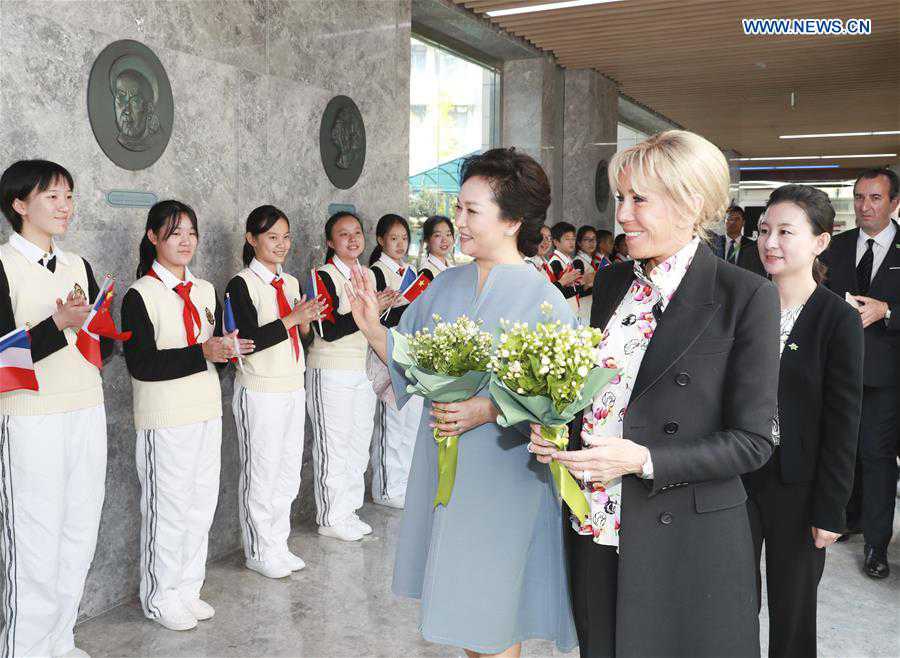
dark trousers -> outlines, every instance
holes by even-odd
[[[564,529],[569,563],[569,571],[574,617],[581,658],[611,658],[615,656],[615,637],[618,555],[615,547],[596,545],[590,536],[581,536],[570,529]]]
[[[858,459],[861,469],[861,521],[866,543],[881,549],[886,549],[892,536],[898,469],[897,464],[898,444],[900,440],[900,414],[898,410],[898,387],[864,387],[860,425]]]
[[[747,506],[756,557],[756,572],[758,595],[761,602],[760,558],[764,546],[766,559],[766,577],[769,617],[769,658],[816,658],[816,629],[817,589],[825,564],[825,549],[816,549],[811,534],[810,515],[812,483],[783,484],[780,479],[777,461],[779,456],[778,450],[764,467],[744,480],[748,486]]]

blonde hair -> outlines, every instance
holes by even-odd
[[[730,173],[727,162],[720,149],[699,135],[684,130],[670,130],[659,133],[636,145],[614,154],[608,169],[610,186],[614,193],[618,193],[618,179],[627,169],[632,189],[640,195],[642,189],[654,189],[663,193],[673,204],[677,212],[684,218],[693,222],[693,232],[703,239],[708,239],[709,227],[719,222],[729,204]],[[702,204],[698,211],[694,197],[700,197]]]

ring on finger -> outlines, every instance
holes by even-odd
[[[587,470],[583,470],[582,473],[582,481],[586,483],[590,481],[590,472]]]

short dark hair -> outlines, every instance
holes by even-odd
[[[512,148],[497,148],[465,158],[461,167],[460,184],[464,184],[468,179],[476,176],[487,179],[493,192],[494,200],[500,208],[500,215],[503,220],[521,222],[517,237],[517,249],[525,256],[534,256],[541,241],[540,229],[544,222],[551,199],[550,183],[542,167],[531,157]]]
[[[0,179],[0,208],[15,232],[20,233],[22,228],[23,219],[13,208],[14,199],[24,200],[35,191],[39,193],[48,189],[53,182],[61,178],[69,184],[70,189],[74,192],[74,181],[72,176],[66,168],[52,161],[36,159],[17,161],[5,170]]]
[[[735,204],[731,204],[726,211],[726,216],[732,212],[736,212],[741,215],[742,219],[746,219],[746,215],[745,210],[740,206]]]
[[[826,233],[832,234],[834,228],[835,210],[827,194],[821,190],[811,186],[798,184],[783,185],[772,192],[766,204],[765,209],[780,203],[792,203],[801,209],[807,217],[813,234],[817,236]],[[818,284],[824,281],[827,273],[827,268],[820,258],[816,258],[813,265],[813,277]]]
[[[560,240],[568,232],[576,233],[576,229],[574,225],[568,222],[562,221],[554,224],[551,228],[551,236],[553,240]]]
[[[248,216],[246,222],[246,232],[254,236],[258,236],[267,232],[282,218],[290,225],[289,218],[279,209],[271,205],[264,205],[254,209]],[[250,265],[255,255],[255,250],[245,238],[242,254],[242,260],[245,265]]]
[[[859,181],[863,179],[875,179],[881,176],[885,176],[889,182],[889,197],[893,199],[900,195],[900,178],[897,173],[890,169],[885,167],[867,169],[858,177],[854,183],[854,192]]]
[[[590,233],[594,233],[595,241],[597,237],[597,230],[592,226],[588,225],[584,225],[579,227],[576,235],[576,245],[579,245],[584,238]]]

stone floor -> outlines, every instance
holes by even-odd
[[[171,632],[145,619],[136,600],[77,626],[76,643],[93,656],[192,656],[299,656],[311,658],[373,656],[389,658],[422,656],[455,657],[465,655],[458,649],[424,642],[417,633],[418,603],[395,598],[390,591],[393,547],[401,512],[368,505],[360,513],[374,528],[374,534],[358,543],[345,543],[321,537],[306,527],[293,534],[290,545],[310,566],[282,581],[269,580],[243,568],[241,555],[235,554],[210,566],[203,597],[217,608],[216,618],[189,632]],[[861,574],[861,538],[831,547],[819,595],[819,656],[839,658],[900,656],[900,544],[895,540],[891,556],[892,578],[876,582]],[[547,642],[527,642],[522,655],[530,657],[562,655]],[[764,613],[761,621],[763,655],[766,651],[767,624]],[[900,514],[894,527],[900,529]]]

